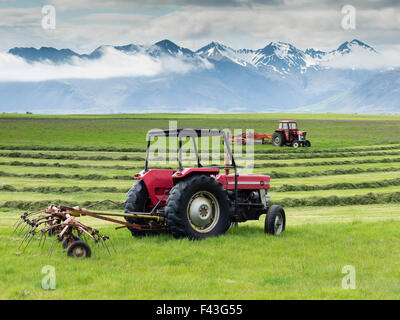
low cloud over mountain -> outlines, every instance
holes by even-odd
[[[214,41],[196,51],[181,47],[167,39],[148,46],[133,44],[122,46],[102,46],[88,54],[81,54],[68,49],[43,48],[12,48],[7,53],[0,53],[0,93],[2,100],[0,112],[27,111],[53,113],[118,112],[170,111],[213,112],[241,111],[248,112],[289,111],[306,110],[310,112],[361,112],[365,113],[400,112],[400,99],[392,101],[400,87],[399,81],[394,81],[399,74],[396,68],[400,66],[399,52],[378,52],[370,46],[358,40],[342,43],[336,50],[324,51],[311,48],[303,51],[288,43],[272,42],[259,49],[234,49]],[[373,86],[375,97],[370,99]]]

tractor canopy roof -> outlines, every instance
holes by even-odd
[[[171,130],[153,130],[149,131],[147,135],[148,139],[152,137],[192,137],[196,138],[197,137],[206,137],[219,136],[223,137],[227,135],[226,134],[223,130],[209,129],[175,129]]]
[[[164,137],[177,138],[179,139],[178,152],[178,158],[179,170],[183,170],[182,161],[182,138],[192,138],[192,142],[194,146],[198,167],[202,167],[200,160],[199,153],[196,141],[196,138],[203,137],[211,137],[218,136],[223,137],[226,151],[231,163],[230,165],[226,165],[220,168],[234,168],[236,173],[236,166],[231,147],[230,148],[228,137],[224,130],[210,129],[170,129],[168,130],[152,130],[148,132],[147,137],[147,143],[145,163],[145,170],[149,169],[148,168],[149,154],[149,150],[151,143],[151,137]]]

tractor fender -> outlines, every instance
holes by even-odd
[[[173,174],[172,177],[174,184],[175,184],[180,180],[183,178],[197,174],[201,174],[211,176],[211,175],[215,175],[215,176],[219,174],[220,170],[219,168],[187,168],[180,171],[178,171]]]

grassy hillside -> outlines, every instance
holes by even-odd
[[[279,120],[290,118],[298,121],[300,129],[307,131],[315,148],[333,148],[351,146],[362,146],[400,142],[400,116],[335,115],[327,114],[308,115],[304,114],[252,114],[216,115],[192,114],[188,115],[180,114],[143,114],[99,116],[50,116],[3,114],[0,118],[0,144],[10,144],[24,146],[39,146],[45,148],[58,147],[62,146],[78,148],[82,146],[96,148],[102,147],[117,148],[145,148],[144,142],[147,130],[159,128],[168,128],[169,120],[178,120],[178,127],[187,128],[222,128],[253,129],[257,132],[269,133],[275,130]]]

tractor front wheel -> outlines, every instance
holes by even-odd
[[[300,142],[297,140],[296,140],[292,142],[292,147],[295,148],[299,148],[300,146]]]
[[[230,202],[226,190],[223,188],[221,183],[217,182],[214,178],[204,175],[195,175],[179,182],[171,190],[170,195],[167,201],[165,211],[167,218],[168,227],[172,234],[176,238],[181,238],[186,237],[190,239],[200,239],[223,234],[230,228]]]
[[[271,234],[274,235],[278,235],[282,233],[285,229],[286,220],[285,213],[284,209],[281,206],[277,205],[272,205],[268,210],[265,220],[265,227],[264,229],[265,233]]]
[[[304,147],[311,147],[311,142],[308,140],[307,139],[304,143]]]

